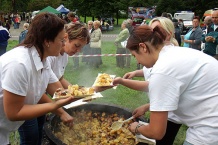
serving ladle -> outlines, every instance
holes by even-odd
[[[123,121],[117,120],[119,121],[114,122],[111,126],[112,130],[119,130],[122,126],[122,125],[130,120],[132,120],[134,117],[133,116]]]

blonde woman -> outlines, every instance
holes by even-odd
[[[97,20],[93,22],[93,26],[94,30],[91,34],[90,36],[90,40],[91,54],[94,55],[101,55],[101,41],[102,33],[100,28],[101,24],[100,21]],[[102,64],[102,60],[101,56],[97,56],[89,58],[91,59],[91,65],[96,68],[100,68],[98,67]]]
[[[173,23],[169,18],[161,17],[157,17],[153,19],[149,22],[149,26],[153,27],[153,28],[158,25],[165,29],[166,30],[168,35],[167,36],[166,41],[168,41],[176,46],[180,46],[179,45],[176,39],[175,38],[174,34],[175,32],[175,28]]]

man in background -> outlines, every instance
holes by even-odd
[[[205,28],[203,31],[203,35],[206,35],[207,34],[207,30],[209,26],[213,24],[212,19],[212,17],[210,16],[206,16],[204,20]],[[205,48],[205,43],[202,43],[201,46],[201,47],[202,52]]]
[[[207,30],[207,34],[202,36],[202,42],[205,43],[205,49],[202,51],[205,53],[216,58],[217,60],[216,49],[216,48],[218,44],[218,10],[217,10],[213,12],[212,17],[213,24],[209,26],[208,26]]]
[[[0,21],[0,56],[4,54],[6,51],[6,50],[8,43],[8,39],[10,38],[10,34],[8,30],[7,29],[3,27],[3,23],[4,22]]]

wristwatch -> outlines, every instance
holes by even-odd
[[[139,133],[138,129],[140,127],[144,125],[139,123],[136,127],[135,129],[135,133],[136,135],[140,135],[140,131]]]

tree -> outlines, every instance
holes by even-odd
[[[159,0],[159,1],[157,5],[156,11],[156,15],[159,16],[164,12],[170,13],[173,14],[177,11],[180,10],[184,10],[183,7],[184,7],[183,4],[183,0],[175,0],[177,1],[173,0]]]

